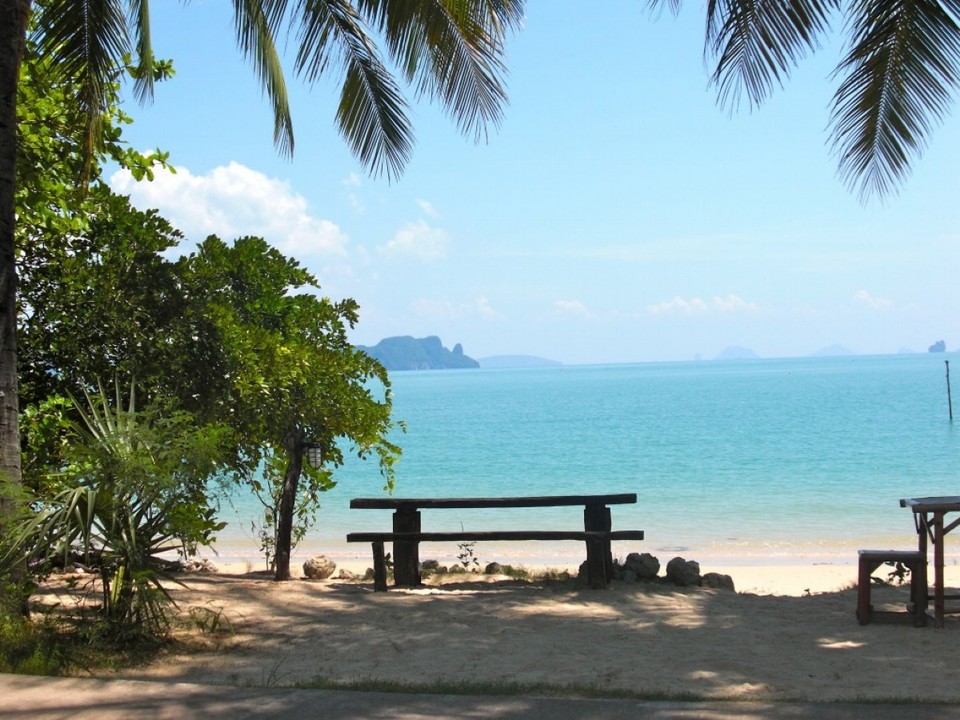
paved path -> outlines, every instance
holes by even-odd
[[[651,702],[647,701],[442,695],[230,687],[141,681],[74,678],[49,678],[0,674],[0,720],[27,718],[34,720],[123,720],[133,717],[155,720],[198,720],[202,719],[257,720],[274,717],[301,720],[451,720],[486,718],[498,720],[694,720],[765,719],[847,720],[868,717],[872,720],[892,720],[922,718],[926,720],[960,720],[960,707],[947,705],[826,703]]]

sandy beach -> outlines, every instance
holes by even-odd
[[[803,565],[702,566],[702,571],[731,574],[737,591],[678,587],[661,583],[615,583],[606,590],[591,590],[576,581],[519,581],[500,576],[446,576],[441,583],[374,594],[371,582],[301,579],[276,584],[263,571],[248,572],[247,564],[223,564],[214,572],[189,573],[173,592],[182,614],[175,633],[181,644],[149,665],[123,671],[121,677],[244,686],[284,686],[321,681],[337,683],[376,680],[414,685],[451,684],[547,686],[649,697],[665,696],[765,700],[852,700],[909,699],[960,701],[960,668],[955,661],[957,620],[948,616],[945,629],[897,624],[858,625],[855,615],[855,564]],[[874,605],[896,609],[906,601],[907,587],[885,586],[874,588]],[[948,567],[948,586],[960,585],[956,566]]]

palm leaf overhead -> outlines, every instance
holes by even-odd
[[[746,94],[752,106],[759,104],[771,93],[774,84],[782,85],[797,62],[819,46],[819,40],[829,25],[829,16],[838,5],[838,0],[709,0],[707,5],[706,56],[717,58],[712,80],[717,86],[721,104],[737,105],[742,92]]]
[[[507,31],[520,28],[523,17],[523,3],[510,0],[428,0],[412,3],[401,0],[359,0],[358,7],[385,38],[392,57],[408,81],[415,85],[418,94],[440,99],[459,129],[480,139],[489,124],[499,124],[506,99],[504,88],[503,39]]]
[[[341,73],[341,95],[336,117],[338,129],[360,161],[374,173],[397,177],[409,159],[414,139],[407,103],[372,36],[383,36],[390,55],[418,94],[438,99],[463,133],[483,137],[489,124],[499,124],[505,99],[504,35],[520,26],[525,0],[232,0],[237,43],[274,108],[274,141],[282,155],[292,155],[294,138],[288,94],[275,38],[293,36],[298,45],[293,69],[311,84],[333,68]],[[37,0],[37,42],[63,75],[79,83],[81,106],[89,118],[89,150],[98,142],[98,117],[105,105],[106,90],[129,54],[136,54],[138,64],[134,92],[142,102],[153,97],[154,57],[150,34],[149,0]]]
[[[390,177],[397,176],[409,159],[413,141],[413,131],[406,113],[408,107],[399,88],[380,58],[379,53],[353,3],[348,0],[326,0],[322,2],[298,0],[298,7],[291,11],[291,23],[296,26],[299,50],[295,59],[295,71],[312,84],[328,70],[332,63],[340,67],[344,75],[337,115],[337,124],[341,134],[362,163],[375,174],[385,173]]]
[[[118,68],[122,67],[124,55],[128,52],[130,41],[126,20],[126,10],[121,0],[49,0],[38,5],[35,17],[37,41],[42,53],[51,58],[50,66],[59,74],[74,81],[77,87],[76,102],[86,118],[85,138],[86,158],[91,158],[101,135],[101,117],[106,107],[109,84],[115,79]],[[89,168],[89,159],[84,168],[86,178]],[[149,48],[149,41],[142,38],[141,43]]]
[[[242,53],[252,61],[255,74],[273,107],[274,119],[274,143],[283,156],[292,156],[294,149],[294,135],[291,114],[283,70],[275,43],[273,29],[282,19],[282,11],[279,15],[271,2],[260,0],[234,0],[234,18],[237,42]]]
[[[869,3],[854,3],[848,21],[850,48],[836,72],[844,77],[833,100],[831,139],[839,160],[841,178],[864,197],[889,195],[908,173],[911,161],[920,155],[932,130],[943,120],[958,84],[960,61],[960,29],[957,22],[960,6],[956,0],[886,0]]]
[[[151,37],[149,0],[130,0],[131,14],[134,18],[133,27],[136,38],[136,55],[140,62],[139,70],[134,87],[135,95],[140,102],[145,102],[153,99],[154,59]]]

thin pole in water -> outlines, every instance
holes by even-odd
[[[947,392],[948,404],[949,418],[951,422],[953,419],[952,404],[950,382],[949,360],[945,360],[946,368],[946,376]]]

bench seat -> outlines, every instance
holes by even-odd
[[[555,541],[568,540],[585,542],[587,547],[587,560],[589,583],[594,588],[605,587],[608,583],[606,564],[606,550],[611,540],[644,540],[644,531],[635,530],[603,531],[563,531],[545,530],[515,531],[502,531],[411,532],[354,532],[347,535],[347,542],[371,542],[373,550],[375,591],[387,590],[384,542],[473,542],[496,541]]]

